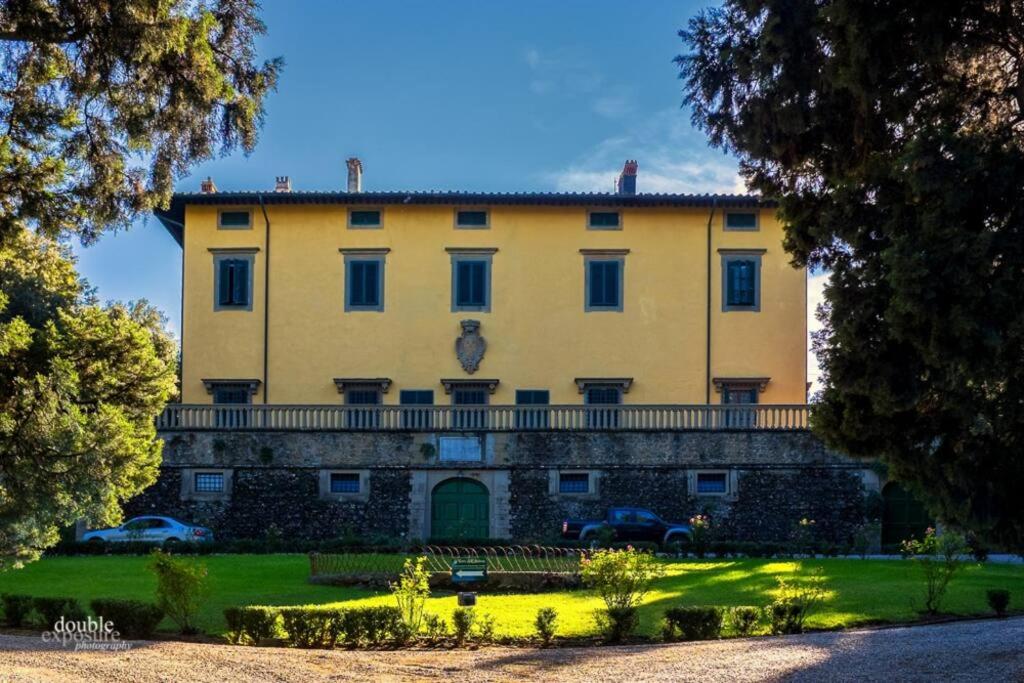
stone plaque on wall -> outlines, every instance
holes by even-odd
[[[477,462],[482,460],[482,450],[480,440],[475,437],[457,437],[441,436],[439,440],[439,461],[448,461]]]

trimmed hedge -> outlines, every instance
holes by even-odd
[[[80,605],[76,599],[65,597],[35,597],[32,601],[32,607],[39,616],[41,622],[39,625],[46,629],[50,629],[62,618],[67,621],[83,620],[86,616],[85,610]]]
[[[0,598],[0,602],[2,602],[5,621],[5,625],[16,628],[27,624],[27,619],[33,608],[33,600],[32,596],[12,594],[3,594]]]
[[[662,631],[663,639],[669,642],[680,639],[688,641],[697,640],[706,640],[718,638],[721,634],[723,623],[723,611],[720,607],[708,606],[681,606],[665,610]]]
[[[290,607],[246,606],[226,608],[224,612],[230,642],[257,645],[280,636],[291,646],[306,648],[332,648],[343,642],[347,647],[380,646],[389,643],[406,643],[411,635],[401,618],[401,614],[397,607],[383,606],[343,609],[316,606]]]
[[[109,620],[122,637],[134,639],[143,639],[151,637],[157,626],[164,616],[163,611],[155,605],[135,600],[117,599],[96,599],[90,602],[91,610],[97,615]]]

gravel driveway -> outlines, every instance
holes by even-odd
[[[737,639],[713,642],[620,647],[535,649],[485,648],[480,650],[328,651],[241,647],[170,642],[138,642],[129,653],[69,652],[26,636],[0,635],[0,681],[212,681],[401,681],[412,680],[537,681],[643,681],[654,680],[749,681],[772,680],[815,681],[828,680],[891,681],[895,680],[1024,681],[1024,617],[907,628],[852,631],[772,638]]]

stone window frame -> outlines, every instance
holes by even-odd
[[[734,501],[738,499],[738,473],[735,469],[727,468],[703,468],[688,471],[688,492],[691,497],[702,498],[715,498],[730,501]],[[714,492],[698,492],[698,477],[703,474],[725,474],[726,491],[720,493]]]
[[[757,405],[759,401],[747,404],[727,403],[726,401],[728,392],[733,391],[750,391],[754,392],[758,395],[764,392],[771,379],[770,377],[713,377],[712,381],[715,391],[721,395],[720,405]]]
[[[617,208],[609,207],[595,207],[587,210],[586,226],[587,230],[602,231],[619,231],[623,230],[624,218],[623,211]],[[616,226],[596,226],[592,224],[591,216],[596,213],[601,214],[614,213],[618,215],[618,222]]]
[[[721,296],[722,312],[760,312],[762,297],[762,261],[767,249],[718,249],[721,259]],[[755,265],[754,276],[754,304],[749,306],[732,305],[728,304],[728,265],[732,262],[753,260]]]
[[[760,230],[760,211],[757,209],[734,209],[723,211],[723,230],[733,232],[756,232]],[[729,214],[753,214],[755,219],[754,227],[735,227],[729,225]]]
[[[182,501],[227,501],[231,499],[233,488],[233,478],[234,470],[230,468],[204,467],[191,467],[181,469],[181,477],[180,496]],[[195,479],[197,474],[222,474],[224,485],[222,492],[199,492],[195,490]]]
[[[600,498],[600,480],[603,473],[599,470],[574,468],[565,469],[549,469],[549,495],[553,497],[566,498],[577,500],[592,500]],[[588,474],[588,492],[561,492],[560,487],[560,479],[562,474]]]
[[[491,227],[491,211],[489,207],[483,206],[460,206],[453,209],[453,228],[457,230],[489,230]],[[485,223],[482,225],[464,225],[459,223],[459,215],[464,212],[483,212],[485,215]]]
[[[217,230],[249,230],[253,229],[253,210],[250,208],[222,208],[217,210]],[[245,225],[225,225],[223,222],[223,213],[246,213],[248,216],[248,223]]]
[[[214,396],[217,389],[223,388],[243,390],[247,391],[249,398],[246,404],[234,404],[237,405],[251,405],[253,396],[257,393],[261,384],[261,380],[252,378],[244,379],[218,378],[204,378],[200,380],[204,385],[206,391],[209,395]],[[232,405],[230,404],[218,404],[211,398],[211,402],[216,405]]]
[[[630,253],[630,249],[579,249],[579,252],[584,258],[584,312],[623,312],[624,306],[625,260],[625,256]],[[616,306],[595,306],[590,303],[591,262],[617,262],[619,266],[618,291],[618,302]]]
[[[371,471],[367,469],[333,468],[323,468],[319,470],[318,481],[319,498],[322,500],[342,502],[365,502],[369,500],[370,494],[370,487]],[[330,486],[331,474],[357,474],[359,478],[359,492],[332,492]]]
[[[213,303],[214,312],[225,311],[246,311],[250,312],[253,310],[255,291],[254,283],[255,267],[255,256],[261,250],[257,247],[245,247],[241,248],[209,248],[208,251],[212,254],[214,274]],[[226,305],[220,303],[220,262],[227,260],[248,260],[248,296],[246,305]]]
[[[386,258],[391,249],[387,247],[361,248],[347,248],[343,247],[338,250],[342,254],[344,263],[343,286],[343,304],[345,312],[385,312],[385,281]],[[378,289],[378,305],[354,305],[350,304],[348,288],[349,284],[349,266],[352,261],[376,261],[378,265],[377,283]]]
[[[385,212],[384,206],[353,206],[346,209],[346,228],[352,230],[377,230],[384,228]],[[363,224],[357,225],[352,223],[352,212],[369,212],[375,210],[378,214],[378,222],[375,224]]]
[[[498,252],[498,248],[482,247],[446,247],[445,251],[450,255],[451,269],[451,312],[491,312],[492,304],[493,255]],[[484,306],[457,305],[457,264],[463,261],[483,261],[485,265],[484,292]]]
[[[472,435],[464,433],[451,433],[439,435],[437,439],[437,459],[439,463],[484,463],[486,459],[486,444],[482,438],[478,435]],[[475,442],[478,456],[472,459],[444,458],[443,455],[446,449],[445,444],[466,443]]]

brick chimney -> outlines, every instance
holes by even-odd
[[[201,182],[201,186],[200,191],[203,194],[212,194],[217,192],[217,188],[211,176],[207,178]]]
[[[638,164],[636,160],[627,160],[619,177],[617,183],[617,193],[623,195],[636,195],[636,179],[638,168]]]
[[[292,188],[290,178],[289,176],[277,176],[275,186],[275,192],[291,192]]]
[[[361,161],[357,157],[353,157],[346,160],[348,172],[347,179],[347,191],[350,193],[358,193],[362,191],[362,174],[363,170]]]

